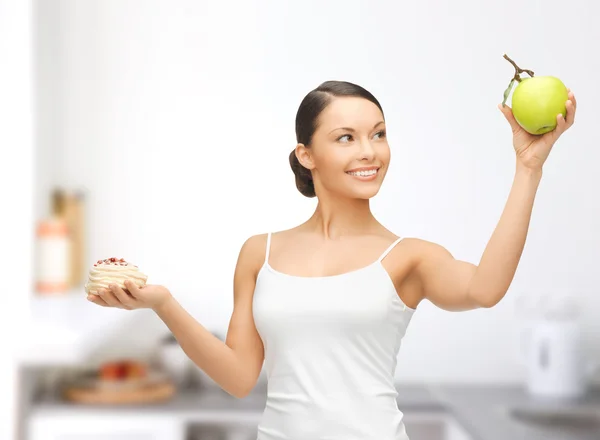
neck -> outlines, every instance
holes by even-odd
[[[307,221],[305,225],[308,229],[323,235],[324,239],[337,239],[347,236],[358,235],[372,230],[378,224],[370,210],[370,201],[367,199],[346,199],[338,197],[332,197],[324,200],[320,198],[316,209],[313,215]]]

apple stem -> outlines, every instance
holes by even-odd
[[[505,54],[503,57],[511,63],[515,69],[515,73],[508,86],[505,90],[503,98],[502,105],[504,107],[510,93],[515,82],[521,82],[520,73],[527,73],[530,77],[534,77],[534,73],[532,70],[524,69],[520,68],[514,61]]]
[[[513,78],[516,82],[521,82],[521,79],[520,74],[523,73],[527,73],[530,77],[534,77],[534,73],[532,70],[520,68],[514,61],[505,54],[504,55],[503,57],[511,63],[515,69],[515,74]]]

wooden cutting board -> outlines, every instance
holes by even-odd
[[[132,386],[91,387],[83,386],[67,386],[63,391],[64,397],[69,401],[82,404],[111,405],[138,404],[149,404],[162,402],[171,398],[176,393],[176,387],[171,381],[162,381]]]

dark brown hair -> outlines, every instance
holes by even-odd
[[[327,81],[318,86],[317,88],[308,93],[302,101],[296,115],[295,127],[297,142],[302,144],[310,149],[312,138],[318,126],[318,119],[321,113],[332,101],[334,97],[358,97],[366,99],[373,103],[380,109],[383,115],[383,110],[377,99],[368,91],[360,86],[352,83],[341,81]],[[311,171],[300,164],[296,156],[294,147],[289,156],[289,163],[295,175],[296,186],[300,193],[307,197],[315,197],[316,195]]]

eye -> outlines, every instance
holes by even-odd
[[[347,134],[338,138],[337,141],[342,142],[349,142],[353,135]],[[346,141],[342,140],[346,138],[348,138],[348,140]]]
[[[382,130],[375,134],[377,135],[374,136],[379,136],[380,139],[386,137],[386,131],[384,130]]]

